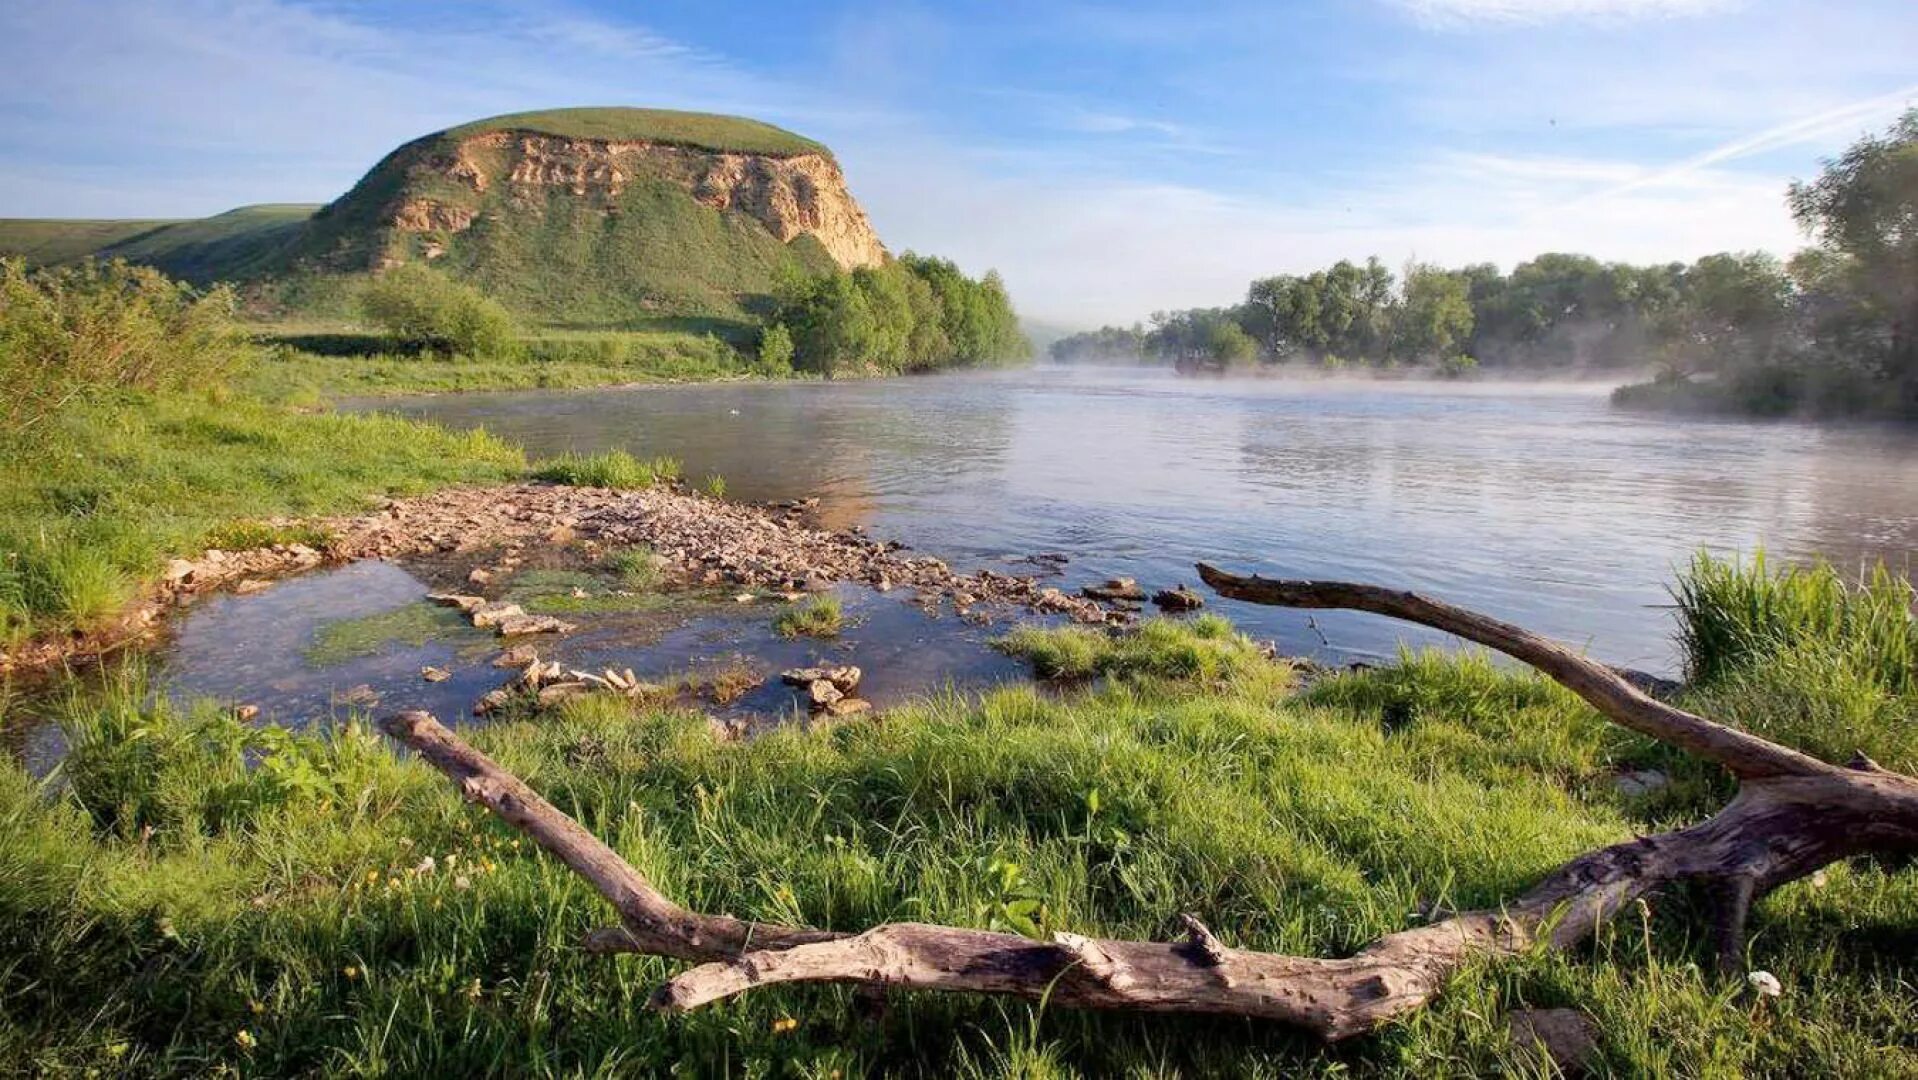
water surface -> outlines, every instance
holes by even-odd
[[[1155,587],[1190,580],[1195,559],[1278,575],[1356,579],[1425,590],[1585,646],[1605,660],[1670,673],[1676,667],[1665,586],[1694,549],[1749,550],[1761,543],[1781,558],[1827,557],[1845,566],[1880,557],[1906,569],[1918,547],[1918,434],[1900,428],[1664,418],[1612,410],[1602,388],[1190,379],[1153,371],[1040,368],[1027,371],[869,381],[499,393],[392,400],[361,405],[496,432],[539,455],[614,447],[680,458],[692,478],[723,474],[729,497],[759,500],[817,496],[828,524],[860,524],[961,565],[996,565],[1009,554],[1059,550],[1072,556],[1071,582],[1122,573]],[[1382,619],[1342,613],[1307,615],[1213,601],[1243,626],[1293,651],[1342,660],[1388,655],[1398,641],[1439,639]]]

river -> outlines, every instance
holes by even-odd
[[[729,497],[756,500],[818,497],[826,524],[860,525],[961,566],[1003,565],[1006,556],[1051,551],[1070,555],[1069,583],[1126,575],[1152,587],[1192,581],[1195,560],[1274,575],[1359,580],[1422,590],[1575,643],[1606,661],[1674,675],[1678,666],[1666,591],[1675,570],[1700,548],[1801,560],[1825,557],[1848,569],[1879,558],[1908,570],[1918,549],[1918,433],[1893,427],[1664,418],[1614,410],[1598,385],[1193,379],[1153,370],[1042,367],[1028,370],[834,383],[755,383],[617,390],[490,393],[349,403],[496,433],[539,455],[613,448],[680,458],[690,479],[723,475]],[[1290,652],[1336,661],[1389,657],[1401,642],[1436,642],[1439,636],[1366,615],[1278,611],[1213,600],[1213,607]]]

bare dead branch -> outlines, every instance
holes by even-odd
[[[1530,631],[1415,593],[1347,582],[1275,579],[1236,575],[1203,563],[1196,565],[1201,579],[1223,596],[1261,605],[1309,609],[1347,609],[1379,614],[1442,630],[1525,662],[1577,694],[1613,722],[1716,763],[1743,779],[1788,775],[1817,775],[1834,771],[1837,767],[1745,732],[1728,728],[1648,696],[1609,668]]]

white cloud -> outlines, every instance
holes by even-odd
[[[1736,0],[1392,0],[1422,21],[1442,26],[1482,23],[1524,24],[1569,20],[1628,21],[1654,18],[1692,17],[1720,12],[1737,6]]]

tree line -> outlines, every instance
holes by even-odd
[[[1713,254],[1689,263],[1632,265],[1561,252],[1520,262],[1508,275],[1489,262],[1455,269],[1413,262],[1396,275],[1376,258],[1301,274],[1255,279],[1236,306],[1155,312],[1147,323],[1075,334],[1051,345],[1052,360],[1170,363],[1186,370],[1303,362],[1321,367],[1422,367],[1457,376],[1479,367],[1547,373],[1653,368],[1654,382],[1620,392],[1625,403],[1725,405],[1748,411],[1896,411],[1918,416],[1918,109],[1913,109],[1879,136],[1867,136],[1825,165],[1817,179],[1791,185],[1787,204],[1812,243],[1786,261],[1761,252]]]
[[[994,270],[975,280],[966,276],[952,261],[907,253],[878,266],[804,280],[785,289],[759,341],[759,366],[770,372],[796,370],[831,376],[854,373],[898,373],[1004,363],[1030,357],[1031,344],[1022,332],[1002,280]]]

